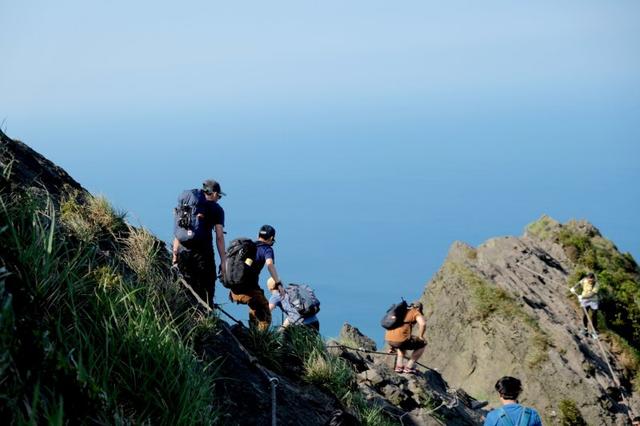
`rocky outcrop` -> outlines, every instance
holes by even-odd
[[[377,406],[400,424],[409,425],[480,425],[485,412],[481,409],[485,404],[470,397],[463,389],[451,389],[438,372],[423,365],[419,366],[419,373],[414,375],[395,373],[393,369],[395,357],[393,353],[376,352],[374,343],[357,329],[346,322],[340,332],[341,342],[329,341],[327,345],[332,353],[348,361],[357,372],[358,386],[369,402]],[[361,342],[356,346],[349,346],[355,342]]]
[[[588,424],[625,424],[627,417],[626,406],[622,404],[606,362],[610,361],[617,376],[624,378],[625,372],[618,359],[612,355],[612,343],[603,335],[599,336],[608,355],[603,356],[596,341],[582,334],[582,313],[575,299],[568,291],[567,280],[574,266],[566,249],[554,239],[539,237],[551,234],[563,225],[546,217],[534,234],[529,232],[521,238],[509,237],[492,239],[476,248],[460,242],[454,243],[444,264],[427,285],[421,299],[426,306],[428,346],[421,361],[438,370],[452,386],[463,387],[477,399],[488,399],[495,406],[498,402],[493,386],[500,377],[510,375],[520,378],[525,387],[521,402],[537,407],[547,424],[557,424],[563,417],[562,406],[573,402]],[[575,227],[593,236],[601,235],[596,228],[585,222],[574,222]],[[638,397],[631,394],[631,386],[623,380],[622,387],[637,413]]]
[[[12,192],[19,188],[46,191],[55,198],[71,190],[86,192],[79,183],[72,178],[67,172],[32,149],[24,143],[10,138],[0,130],[0,190]]]

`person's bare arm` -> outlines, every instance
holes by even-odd
[[[180,245],[178,240],[176,239],[178,238],[174,238],[172,246],[172,263],[175,264],[177,263],[177,257],[178,249]]]
[[[226,255],[225,248],[224,229],[221,224],[215,224],[216,244],[218,252],[220,258],[220,262],[222,275],[224,276],[226,272]]]
[[[419,337],[424,340],[424,336],[426,329],[426,321],[423,315],[418,315],[416,318],[416,322],[417,322],[419,327],[418,334]]]
[[[266,259],[266,265],[271,276],[275,281],[276,283],[281,282],[274,264],[273,259]]]

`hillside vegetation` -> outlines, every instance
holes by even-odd
[[[195,302],[170,268],[170,257],[165,245],[146,230],[127,225],[124,212],[115,211],[104,197],[91,196],[66,173],[23,144],[10,140],[0,132],[0,290],[0,416],[7,424],[153,424],[172,425],[215,424],[270,424],[272,405],[269,378],[278,378],[281,389],[278,393],[278,420],[288,424],[308,414],[310,425],[323,424],[337,408],[350,410],[365,425],[393,424],[380,408],[370,404],[358,390],[353,367],[342,358],[328,353],[320,337],[296,326],[281,334],[273,330],[261,332],[240,327],[233,332],[224,321]]]

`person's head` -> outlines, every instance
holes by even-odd
[[[417,301],[413,301],[410,305],[410,309],[411,308],[417,309],[422,315],[423,313],[423,305],[421,301],[419,300],[415,300]]]
[[[593,272],[589,272],[585,277],[590,280],[592,281],[595,280],[595,274]]]
[[[499,393],[501,400],[517,400],[519,395],[522,391],[522,385],[519,379],[512,377],[508,376],[504,376],[496,382],[495,387],[496,391]]]
[[[227,195],[221,190],[220,184],[216,181],[211,179],[208,179],[203,182],[203,187],[202,189],[205,195],[205,198],[209,201],[218,201],[223,195]]]
[[[262,241],[263,241],[272,245],[275,243],[275,239],[276,231],[273,227],[267,224],[264,224],[260,229],[258,234],[258,238]]]
[[[276,292],[281,290],[279,289],[283,286],[279,283],[275,283],[277,282],[271,277],[268,278],[267,285],[268,289],[272,292]]]
[[[632,419],[632,426],[640,426],[640,416],[637,416]]]

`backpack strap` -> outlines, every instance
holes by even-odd
[[[530,419],[532,415],[532,409],[528,407],[524,407],[522,413],[521,411],[520,417],[518,422],[518,426],[528,426],[529,424]]]
[[[504,426],[515,426],[512,421],[510,417],[507,414],[503,407],[499,407],[501,408],[498,408],[498,413],[500,414],[499,419],[499,423],[503,425]]]

